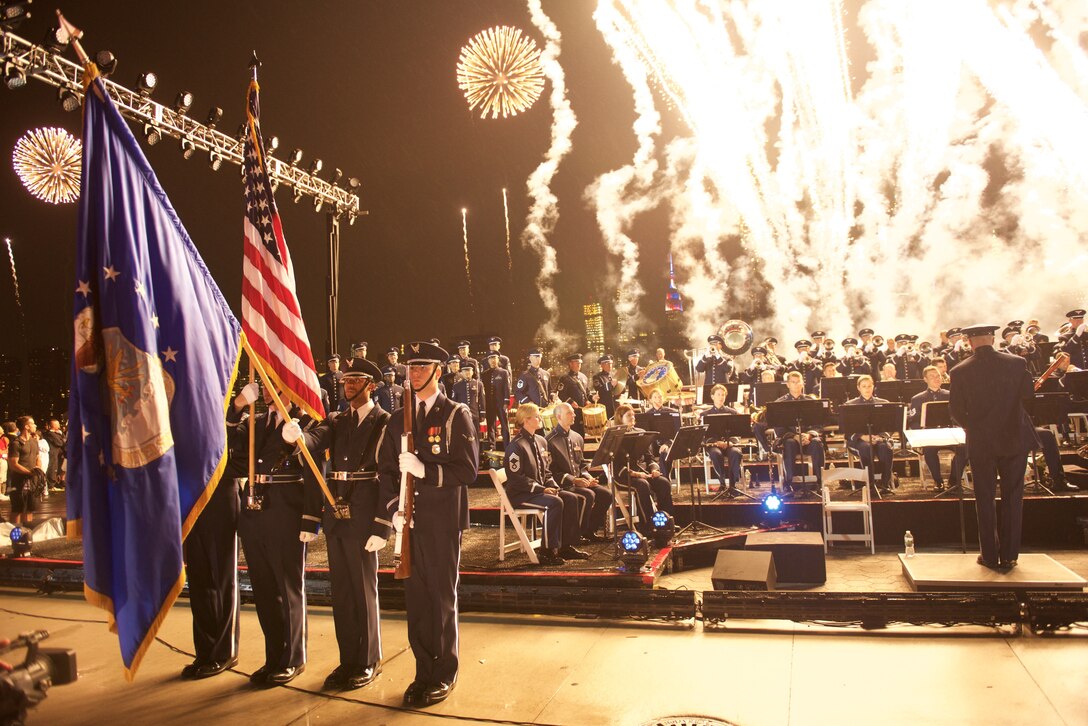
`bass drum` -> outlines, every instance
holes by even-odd
[[[586,406],[582,408],[583,423],[585,434],[587,438],[601,438],[607,423],[607,412],[605,406],[601,405]]]
[[[682,389],[682,382],[674,367],[668,361],[656,363],[648,367],[638,381],[638,386],[648,400],[655,390],[661,392],[666,398],[680,393]]]

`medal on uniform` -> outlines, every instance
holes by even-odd
[[[427,432],[428,436],[428,442],[432,443],[431,451],[433,455],[437,455],[441,452],[440,441],[440,437],[441,427],[430,427]]]

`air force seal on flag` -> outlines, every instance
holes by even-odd
[[[509,467],[512,472],[519,472],[521,468],[521,463],[519,455],[516,453],[512,453],[509,458]]]
[[[105,350],[106,374],[112,425],[112,460],[114,464],[129,468],[139,468],[161,457],[174,445],[169,418],[169,407],[174,394],[174,380],[164,369],[158,357],[140,350],[124,336],[119,328],[112,327],[102,330]]]

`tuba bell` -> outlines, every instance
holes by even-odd
[[[718,330],[717,334],[723,339],[723,352],[732,356],[741,355],[751,347],[753,340],[753,332],[751,326],[744,321],[734,319],[726,321]]]

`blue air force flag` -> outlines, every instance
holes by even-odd
[[[184,583],[182,542],[219,481],[226,463],[225,409],[238,364],[240,328],[129,129],[107,95],[100,79],[93,79],[87,89],[83,118],[83,165],[76,257],[77,280],[74,295],[74,342],[70,403],[68,535],[83,537],[86,599],[110,612],[110,628],[118,634],[126,677],[132,680],[143,655]]]

